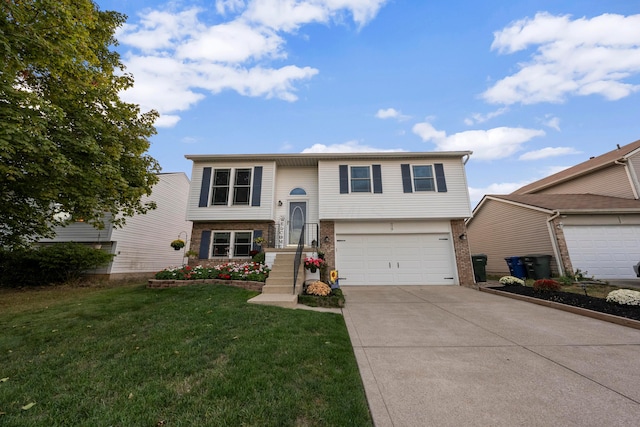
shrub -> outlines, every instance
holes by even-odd
[[[621,289],[610,292],[606,297],[606,301],[623,305],[640,306],[640,291],[636,291],[627,289]]]
[[[13,251],[0,251],[0,283],[13,286],[50,284],[76,280],[88,271],[107,265],[112,259],[114,255],[79,243],[67,242],[32,247]]]
[[[538,279],[540,280],[536,280],[533,284],[533,288],[536,290],[541,291],[557,291],[561,289],[561,287],[560,283],[554,280],[550,279]]]
[[[253,262],[263,264],[265,263],[265,252],[259,252],[253,256],[252,259]]]
[[[521,279],[513,276],[504,276],[499,279],[499,283],[506,286],[513,285],[517,285],[524,286],[525,282]]]

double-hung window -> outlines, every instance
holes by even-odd
[[[412,168],[413,175],[414,191],[435,191],[435,181],[434,176],[433,169],[431,165],[413,165]]]
[[[371,181],[370,166],[351,166],[351,172],[350,176],[351,182],[351,193],[360,192],[371,192]]]
[[[234,188],[233,205],[249,205],[250,196],[251,174],[251,169],[236,169],[235,172]]]
[[[231,189],[233,189],[233,195],[231,201],[232,205],[249,205],[251,192],[251,182],[252,168],[243,168],[241,169],[215,169],[214,172],[212,190],[212,206],[225,206],[229,205],[230,200]]]
[[[252,248],[253,234],[251,231],[213,231],[212,253],[211,251],[212,257],[249,257]]]
[[[221,205],[226,206],[228,203],[229,190],[231,173],[231,169],[216,169],[214,172],[213,188],[212,205]]]

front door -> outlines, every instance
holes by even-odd
[[[303,227],[306,221],[306,202],[289,202],[289,238],[288,245],[296,245],[298,244]]]

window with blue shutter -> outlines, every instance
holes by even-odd
[[[263,166],[255,166],[254,169],[254,179],[253,184],[252,197],[251,206],[260,206],[261,192]]]
[[[198,207],[207,207],[208,205],[209,189],[211,185],[211,179],[212,167],[205,167],[203,170],[203,174],[200,193],[199,203]]]
[[[434,164],[438,193],[439,192],[447,192],[447,188],[443,164],[439,163]]]
[[[211,235],[211,231],[210,230],[206,230],[202,232],[200,245],[199,252],[199,258],[202,259],[208,259],[209,257],[209,251]]]
[[[373,192],[376,193],[382,193],[382,186],[381,169],[381,165],[372,165],[373,185]]]
[[[348,166],[346,165],[339,165],[339,177],[340,193],[343,194],[349,193],[349,187]]]
[[[409,164],[401,164],[401,171],[403,187],[403,192],[406,193],[412,193],[413,191],[410,166]]]

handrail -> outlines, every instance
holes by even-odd
[[[293,293],[295,296],[296,292],[296,287],[298,272],[302,257],[302,251],[304,246],[304,242],[305,230],[306,224],[303,224],[294,260],[294,268]]]

